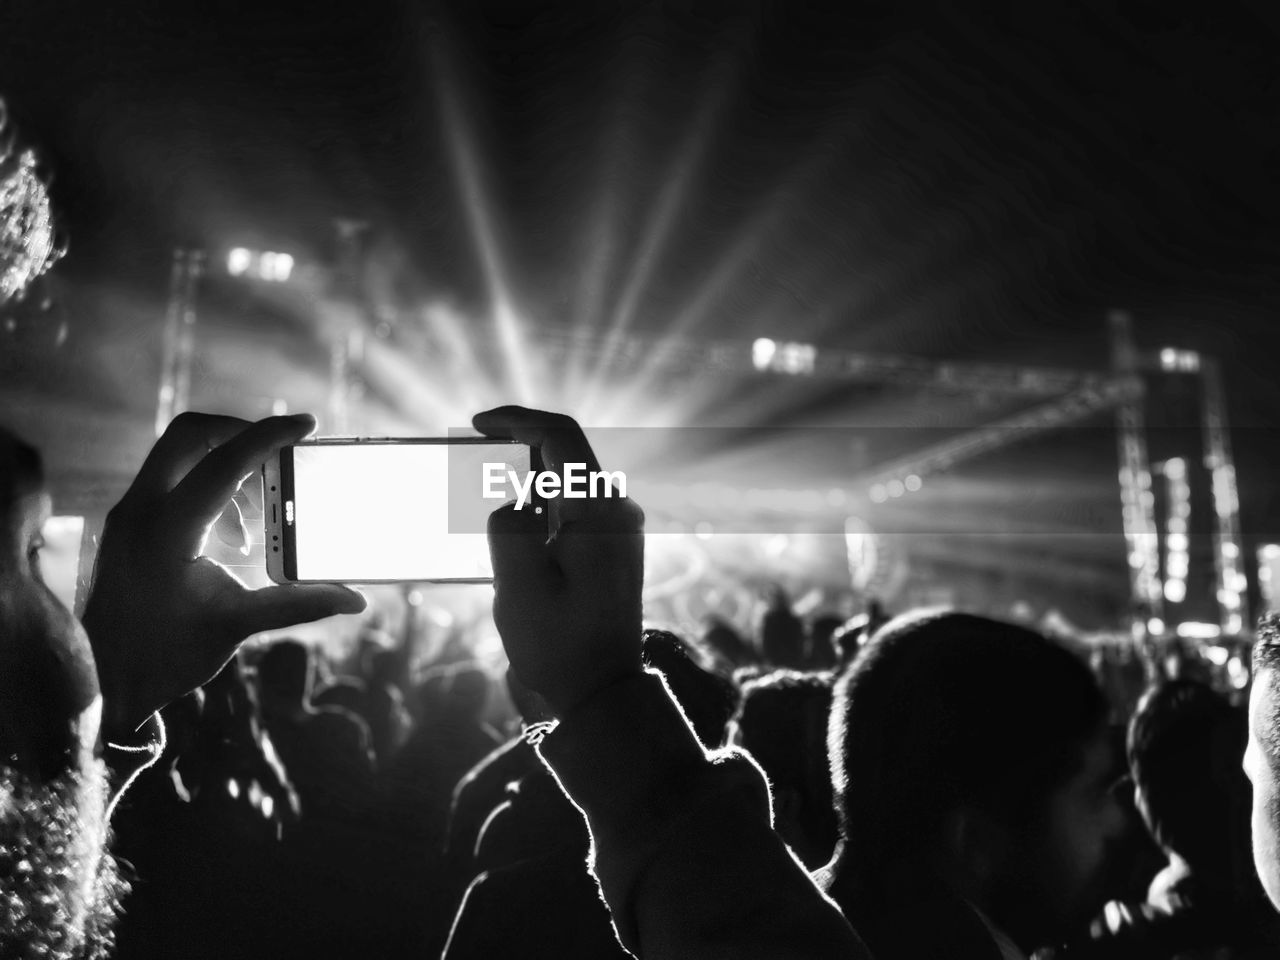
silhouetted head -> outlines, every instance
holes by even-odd
[[[731,624],[721,618],[715,616],[708,618],[702,637],[703,646],[732,669],[757,663],[759,659],[758,653]]]
[[[1172,680],[1146,692],[1130,721],[1126,749],[1135,789],[1135,803],[1155,841],[1167,852],[1177,854],[1204,880],[1232,884],[1249,875],[1237,868],[1248,861],[1248,826],[1249,786],[1241,767],[1248,736],[1246,718],[1207,685],[1188,680]]]
[[[106,765],[96,755],[102,704],[95,663],[84,628],[43,583],[38,562],[42,528],[52,508],[37,450],[0,427],[0,956],[99,957],[109,951],[113,924],[124,887],[108,852]],[[38,172],[36,154],[17,138],[4,101],[0,100],[0,285],[0,306],[23,293],[59,256],[45,182]]]
[[[689,648],[678,636],[665,630],[647,629],[642,644],[642,660],[644,665],[662,674],[668,688],[687,718],[704,747],[715,749],[722,744],[726,725],[737,704],[737,689],[731,681],[702,667],[691,657]]]
[[[95,956],[106,950],[123,886],[107,849],[107,772],[96,752],[103,706],[94,661],[84,628],[43,583],[40,570],[41,530],[52,508],[37,450],[0,427],[0,956]]]
[[[740,706],[729,726],[731,741],[743,747],[757,760],[770,782],[777,831],[809,868],[827,863],[838,836],[827,748],[827,731],[833,695],[833,677],[828,673],[808,673],[780,670],[745,684]]]
[[[396,650],[379,649],[370,656],[367,678],[370,682],[391,685],[396,685],[402,659]]]
[[[48,778],[79,767],[96,746],[101,706],[96,669],[88,639],[79,623],[44,584],[39,563],[43,527],[51,512],[51,499],[45,487],[41,460],[37,450],[0,427],[0,751],[5,761],[26,773]]]
[[[845,618],[835,614],[821,614],[813,619],[810,624],[806,668],[810,670],[830,669],[838,665],[837,650],[833,639],[836,633],[845,624]]]
[[[330,706],[337,707],[358,715],[366,714],[368,708],[366,687],[360,679],[349,677],[338,677],[326,684],[310,698],[314,706]]]
[[[275,642],[264,652],[258,663],[257,670],[260,688],[265,699],[277,704],[300,707],[308,704],[313,681],[313,667],[310,649],[302,642],[290,639],[284,639]]]
[[[769,594],[768,603],[761,622],[761,647],[764,660],[771,665],[779,667],[801,667],[804,659],[804,625],[791,608],[789,597],[781,587],[773,587]]]
[[[1111,790],[1115,771],[1105,727],[1106,704],[1088,668],[1068,651],[1032,631],[980,617],[955,613],[922,612],[894,619],[877,632],[836,685],[829,741],[838,813],[845,842],[840,868],[874,911],[876,901],[893,903],[923,885],[938,885],[976,906],[1028,951],[1085,920],[1102,904],[1101,884],[1109,847],[1124,824]]]

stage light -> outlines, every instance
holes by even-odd
[[[227,274],[237,277],[246,277],[267,282],[285,283],[289,281],[295,266],[295,258],[290,254],[272,251],[255,251],[244,248],[233,248],[227,253]]]
[[[1186,582],[1181,579],[1168,579],[1164,585],[1164,594],[1167,601],[1171,603],[1181,603],[1185,600],[1186,594]]]
[[[902,481],[895,479],[888,482],[885,487],[887,494],[892,498],[899,498],[904,494],[905,488]]]
[[[755,340],[752,346],[752,354],[753,364],[757,370],[763,371],[769,369],[776,351],[776,345],[774,341],[766,338],[760,338]]]
[[[798,375],[812,375],[816,367],[817,348],[811,344],[788,342],[777,342],[767,338],[757,338],[752,345],[752,363],[756,370]]]
[[[1200,355],[1195,351],[1166,347],[1159,350],[1159,357],[1161,369],[1170,372],[1180,372],[1193,373],[1199,371],[1201,364]]]
[[[877,504],[885,502],[888,495],[885,486],[881,484],[875,484],[870,488],[869,495],[871,500]]]
[[[1186,639],[1215,639],[1219,637],[1222,631],[1220,626],[1216,624],[1190,621],[1177,624],[1176,633],[1179,637]]]
[[[922,487],[922,478],[917,475],[913,474],[906,477],[904,481],[904,485],[907,491],[912,492],[918,492]]]
[[[249,250],[242,248],[234,248],[228,253],[227,266],[228,273],[233,276],[241,276],[248,272],[252,261],[252,255]]]

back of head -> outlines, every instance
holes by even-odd
[[[1051,792],[1079,769],[1084,744],[1100,730],[1106,716],[1105,702],[1088,668],[1068,651],[1030,630],[981,617],[951,612],[924,611],[895,618],[879,630],[837,682],[828,738],[837,808],[854,886],[882,893],[891,877],[923,879],[932,873],[952,813],[976,809],[997,823],[1030,823]]]
[[[742,690],[742,699],[735,721],[739,744],[754,756],[770,780],[776,804],[780,795],[797,798],[799,808],[793,814],[797,821],[792,827],[802,832],[801,838],[785,837],[795,849],[799,843],[805,849],[796,851],[809,863],[811,850],[814,863],[825,863],[838,837],[827,749],[827,728],[831,710],[833,679],[831,674],[780,670],[747,683]]]
[[[300,705],[305,704],[309,695],[311,682],[311,661],[309,648],[302,642],[290,639],[283,639],[275,642],[266,650],[259,661],[257,669],[260,686],[265,697],[281,702]]]
[[[689,721],[703,746],[712,749],[720,746],[726,725],[737,705],[737,690],[731,681],[700,666],[694,659],[684,641],[674,634],[663,630],[649,629],[643,634],[642,657],[645,666],[657,670],[662,674],[668,688]]]
[[[315,692],[311,699],[315,706],[337,707],[357,715],[363,715],[368,711],[366,686],[360,679],[351,677],[337,677]]]
[[[826,735],[832,700],[833,679],[830,674],[809,673],[787,670],[779,670],[748,682],[743,688],[741,704],[735,718],[740,744],[754,756],[771,780],[799,787],[806,785],[812,775],[811,757],[819,757],[821,778],[830,794],[826,744]]]
[[[733,626],[719,617],[710,617],[701,638],[704,647],[731,668],[739,668],[758,662],[758,654]]]
[[[804,659],[804,624],[792,609],[789,597],[781,587],[775,587],[771,592],[767,607],[761,619],[760,631],[762,655],[766,662],[777,667],[802,667]]]
[[[1139,798],[1139,809],[1152,835],[1164,849],[1178,854],[1204,879],[1230,880],[1234,865],[1248,862],[1248,785],[1239,763],[1247,741],[1247,725],[1244,717],[1208,686],[1191,680],[1174,680],[1146,691],[1129,724],[1127,748],[1129,764]]]

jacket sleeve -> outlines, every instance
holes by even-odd
[[[705,753],[658,675],[649,673],[617,684],[578,707],[541,738],[537,748],[569,797],[585,813],[592,837],[590,865],[611,912],[619,940],[629,951],[647,960],[673,958],[792,958],[848,960],[870,956],[837,907],[814,885],[806,871],[773,830],[770,795],[764,776],[748,755],[733,748]]]

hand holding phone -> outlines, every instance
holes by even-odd
[[[92,645],[104,697],[104,733],[108,736],[133,730],[164,704],[208,681],[226,664],[241,641],[253,634],[344,613],[360,613],[366,602],[358,593],[336,585],[248,589],[227,570],[200,553],[207,533],[241,484],[282,445],[300,440],[315,428],[311,416],[271,417],[253,424],[236,418],[186,413],[175,419],[156,443],[124,497],[109,513],[95,565],[93,581],[82,619]]]
[[[542,696],[558,717],[620,679],[642,672],[641,652],[643,564],[643,511],[627,497],[609,496],[550,500],[546,506],[551,517],[551,537],[542,518],[508,505],[493,512],[488,525],[495,584],[494,618],[513,669],[521,683]],[[502,407],[475,416],[474,427],[489,436],[514,438],[525,443],[541,456],[543,469],[563,476],[567,464],[584,465],[587,470],[599,471],[599,464],[579,426],[569,417],[516,407]]]

